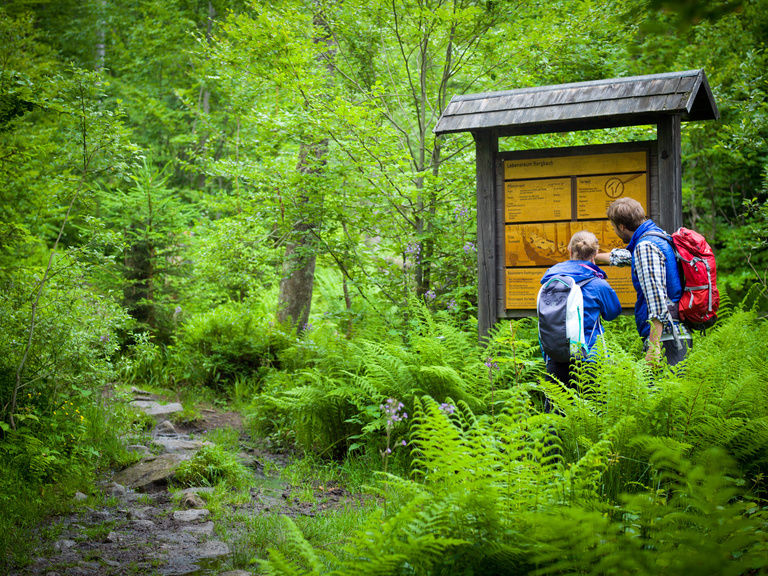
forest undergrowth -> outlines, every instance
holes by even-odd
[[[258,305],[215,309],[185,326],[175,344],[165,349],[141,340],[116,368],[123,386],[145,384],[187,398],[204,398],[233,406],[243,413],[248,431],[274,449],[296,451],[341,482],[374,495],[381,505],[340,515],[332,524],[342,527],[329,542],[327,519],[277,520],[252,527],[257,533],[240,536],[243,546],[256,549],[265,574],[377,574],[572,573],[597,574],[764,573],[768,556],[767,470],[768,462],[768,365],[768,323],[746,301],[735,308],[726,303],[719,325],[697,341],[682,370],[652,369],[644,362],[629,316],[607,327],[608,355],[577,375],[577,390],[545,382],[534,321],[527,319],[500,323],[485,346],[478,346],[475,335],[448,317],[413,301],[400,332],[384,337],[345,338],[329,318],[298,336],[269,322]],[[16,430],[4,426],[1,447],[4,563],[24,557],[25,535],[43,514],[65,509],[74,490],[90,490],[99,471],[129,463],[119,437],[143,427],[142,419],[97,389],[82,388],[81,396],[44,403],[52,390],[28,391],[21,400]]]

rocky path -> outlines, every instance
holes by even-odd
[[[101,483],[102,494],[94,496],[75,495],[82,503],[72,515],[51,518],[49,525],[40,531],[39,553],[30,565],[10,575],[81,576],[125,575],[192,576],[244,576],[253,572],[233,568],[233,554],[227,541],[219,535],[236,533],[232,526],[218,531],[205,501],[213,489],[209,487],[194,487],[171,494],[167,486],[181,460],[190,459],[205,443],[204,436],[178,431],[168,419],[172,413],[183,410],[179,403],[162,404],[145,392],[134,390],[133,404],[157,420],[148,444],[135,444],[127,447],[142,454],[141,460]],[[250,491],[251,501],[238,505],[237,513],[250,515],[283,514],[294,516],[315,514],[354,502],[355,498],[340,488],[321,486],[317,500],[291,498],[291,492],[299,488],[280,481],[278,475],[264,475],[264,463],[270,459],[273,470],[287,463],[284,456],[251,450],[240,454],[239,458],[254,475],[254,487]],[[202,432],[218,427],[240,427],[238,414],[209,410],[205,416]]]

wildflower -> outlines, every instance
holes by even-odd
[[[466,241],[463,248],[465,254],[469,254],[476,251],[476,247],[474,243],[472,242]]]
[[[495,363],[491,357],[488,357],[485,362],[485,366],[489,368],[489,370],[493,371],[498,369],[498,365],[496,362]]]
[[[446,415],[450,415],[454,413],[455,411],[455,406],[449,403],[441,403],[439,407],[441,411],[443,411]]]
[[[430,290],[425,293],[425,298],[431,301],[435,299],[436,295],[434,291],[430,289]]]
[[[397,422],[407,419],[407,413],[401,413],[404,407],[403,403],[398,401],[393,398],[388,398],[386,402],[379,407],[387,415],[387,428],[391,428]]]
[[[468,217],[469,212],[467,208],[462,206],[458,206],[453,210],[455,221],[459,221]]]
[[[413,256],[414,260],[418,262],[420,260],[421,244],[417,242],[411,242],[406,246],[405,251],[406,256],[408,255]]]
[[[100,337],[100,341],[103,342],[109,342],[110,338],[109,335],[103,335],[101,336]]]
[[[457,309],[457,305],[456,301],[453,297],[447,304],[447,308],[449,311],[453,311]]]
[[[401,444],[402,446],[406,446],[407,444],[406,440],[402,440]]]

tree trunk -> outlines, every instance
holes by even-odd
[[[323,203],[322,193],[305,189],[299,197],[298,205],[300,217],[293,226],[284,256],[282,277],[280,287],[277,318],[280,323],[289,323],[300,331],[306,328],[311,308],[316,258],[315,230],[318,224],[317,219]],[[329,141],[323,140],[315,145],[303,144],[301,148],[298,169],[302,174],[318,176],[324,163],[324,159]]]
[[[316,258],[316,231],[323,202],[322,186],[312,181],[318,179],[325,164],[325,159],[328,149],[328,138],[310,143],[306,142],[301,145],[297,170],[308,177],[304,181],[304,189],[300,191],[297,206],[298,217],[292,228],[286,248],[278,302],[277,320],[281,323],[289,323],[300,332],[307,328],[311,306]],[[324,31],[322,36],[315,38],[315,43],[324,43],[328,49],[317,56],[317,61],[325,67],[329,83],[332,77],[335,46],[331,32],[319,8],[315,15],[314,22],[318,29]]]

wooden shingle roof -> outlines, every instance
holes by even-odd
[[[440,117],[434,131],[438,134],[472,131],[496,130],[499,135],[531,134],[657,123],[661,116],[679,114],[682,121],[718,119],[719,114],[704,71],[700,69],[688,71],[592,81],[459,96],[454,96]]]

